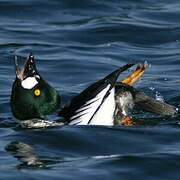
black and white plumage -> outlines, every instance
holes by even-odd
[[[67,124],[72,125],[113,125],[114,123],[114,113],[116,108],[115,95],[115,84],[118,77],[120,73],[126,70],[132,66],[134,65],[132,64],[128,64],[116,70],[107,76],[103,79],[99,81],[98,81],[90,86],[78,95],[72,99],[70,105],[62,109],[62,111],[58,114],[63,117],[64,117]]]

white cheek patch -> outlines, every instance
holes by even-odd
[[[21,82],[22,87],[25,89],[31,89],[35,87],[38,83],[38,82],[35,77],[29,77],[27,78]]]

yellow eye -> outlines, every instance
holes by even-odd
[[[36,96],[40,96],[41,94],[41,93],[40,89],[36,89],[34,92],[35,97]]]

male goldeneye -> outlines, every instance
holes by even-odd
[[[60,97],[57,91],[52,87],[44,80],[43,79],[38,72],[35,63],[34,57],[31,53],[28,57],[23,69],[21,71],[20,69],[17,60],[17,58],[15,58],[15,62],[16,78],[13,84],[11,96],[11,107],[14,117],[19,120],[24,120],[36,118],[44,118],[44,116],[52,113],[60,107]]]

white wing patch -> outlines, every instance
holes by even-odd
[[[113,125],[113,118],[115,107],[115,102],[114,91],[114,87],[110,92],[110,93],[103,103],[102,105],[102,102],[103,100],[108,91],[109,91],[110,85],[109,85],[105,88],[98,94],[92,99],[88,101],[79,109],[74,113],[77,113],[73,116],[72,116],[70,120],[72,120],[70,123],[70,125],[87,125],[88,123],[91,125]],[[97,109],[97,113],[96,111]],[[90,124],[89,122],[90,120]],[[102,107],[99,107],[100,106]]]
[[[21,82],[22,87],[25,89],[31,89],[35,87],[38,83],[38,82],[35,77],[27,77],[26,79]]]
[[[114,125],[114,116],[115,106],[116,108],[115,103],[115,92],[114,87],[110,92],[109,96],[105,99],[104,103],[103,103],[98,111],[93,118],[90,124],[95,125],[103,125],[110,126]]]

